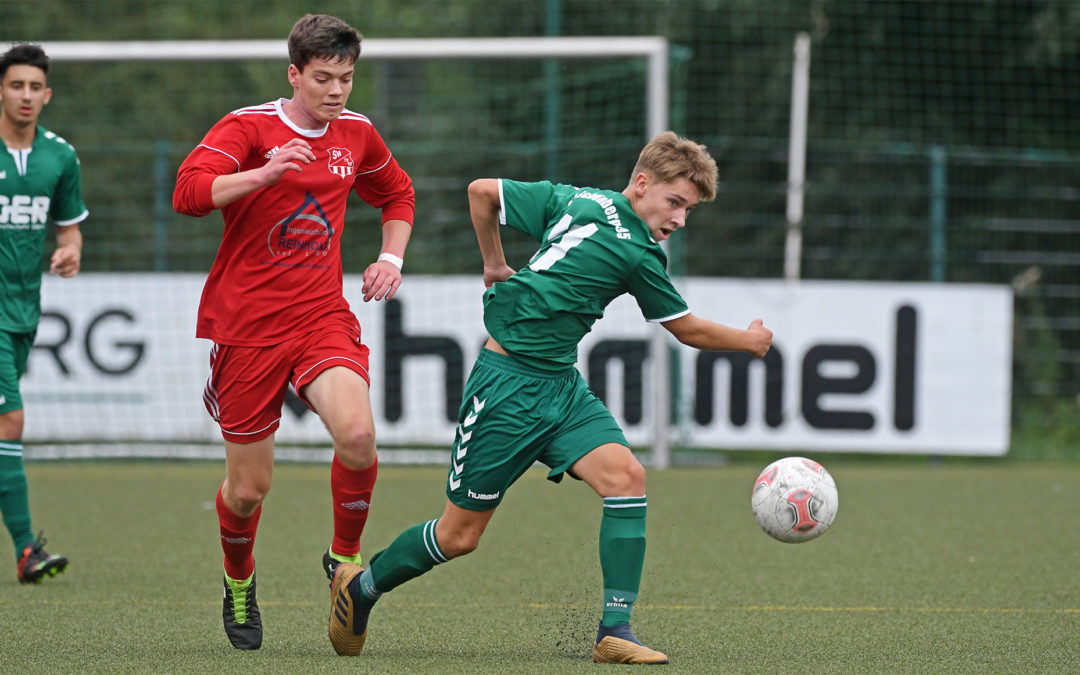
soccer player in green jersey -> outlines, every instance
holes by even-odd
[[[603,582],[602,613],[592,654],[594,661],[609,663],[668,663],[667,655],[644,646],[629,629],[630,614],[638,594],[645,552],[646,475],[609,410],[589,389],[576,368],[578,344],[611,301],[625,293],[633,295],[646,321],[660,323],[681,342],[697,349],[747,352],[761,358],[771,346],[772,332],[757,318],[743,331],[693,315],[666,273],[666,255],[660,244],[682,227],[697,203],[715,198],[718,167],[703,145],[665,131],[643,148],[626,189],[619,192],[543,182],[525,183],[502,179],[480,179],[469,185],[470,212],[484,261],[484,322],[490,336],[469,377],[460,412],[446,490],[448,501],[441,517],[406,529],[385,549],[372,556],[368,569],[347,562],[338,567],[331,585],[330,640],[339,654],[359,654],[366,639],[369,611],[380,595],[446,561],[474,551],[496,508],[514,482],[537,460],[550,468],[548,479],[558,482],[565,472],[587,483],[603,499],[598,548]],[[516,273],[506,262],[500,237],[500,224],[520,230],[541,242],[539,249],[526,266]]]
[[[52,94],[46,80],[50,61],[39,45],[17,44],[0,56],[0,134],[7,151],[0,154],[0,512],[15,545],[18,581],[35,584],[68,568],[65,556],[47,554],[41,533],[35,538],[32,533],[22,442],[24,415],[18,381],[25,372],[40,317],[40,288],[47,224],[50,219],[57,225],[56,248],[50,259],[50,272],[69,279],[80,270],[82,238],[78,224],[89,215],[82,198],[80,166],[74,147],[36,122]]]

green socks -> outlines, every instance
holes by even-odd
[[[645,555],[646,497],[605,497],[599,536],[599,552],[604,588],[604,599],[601,623],[607,627],[629,622],[632,609],[638,593]],[[385,549],[372,556],[369,567],[360,575],[360,589],[369,602],[375,602],[381,594],[429,571],[436,565],[449,560],[440,549],[435,534],[437,519],[411,527],[404,531]]]
[[[375,554],[371,559],[369,568],[362,573],[360,583],[362,591],[373,603],[382,592],[387,592],[400,585],[431,570],[434,566],[450,560],[441,551],[435,538],[435,529],[438,518],[412,527],[404,531],[385,549]]]
[[[638,593],[645,555],[646,496],[634,497],[605,497],[599,536],[599,553],[604,589],[603,610],[601,622],[605,627],[629,622],[632,609]]]
[[[0,510],[3,522],[14,541],[16,560],[20,557],[24,548],[33,542],[26,476],[23,465],[23,445],[21,441],[0,440]]]

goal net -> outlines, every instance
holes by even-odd
[[[44,279],[42,324],[24,383],[28,439],[40,457],[50,453],[184,455],[188,444],[218,443],[220,435],[201,405],[209,345],[192,337],[199,292],[222,235],[220,213],[196,221],[171,212],[171,195],[177,166],[214,122],[232,109],[292,95],[285,78],[287,52],[284,40],[256,41],[57,42],[42,44],[55,63],[49,77],[56,95],[43,122],[75,143],[83,166],[84,193],[89,209],[82,274],[74,280]],[[347,294],[372,349],[372,398],[381,446],[442,449],[450,444],[464,377],[482,343],[480,258],[468,215],[465,187],[476,177],[501,177],[622,188],[644,141],[668,126],[668,44],[659,38],[365,39],[348,107],[370,117],[416,185],[418,211],[407,257],[405,284],[393,303],[362,303],[358,276],[379,252],[379,212],[358,203],[349,208],[343,244]],[[614,309],[611,329],[583,345],[581,367],[623,423],[633,444],[655,450],[665,464],[669,424],[668,355],[662,334]],[[319,420],[291,396],[284,411],[278,443],[321,447],[299,457],[319,457],[330,441]],[[505,242],[512,266],[522,264],[536,244],[508,233]],[[120,85],[131,95],[95,100],[94,92]]]

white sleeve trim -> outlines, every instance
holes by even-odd
[[[652,323],[662,323],[676,319],[691,313],[689,308],[683,311],[670,316],[654,319],[646,319],[647,322]]]
[[[503,179],[497,179],[499,202],[500,202],[499,213],[499,224],[505,226],[507,223],[506,217],[505,200],[503,190]]]
[[[366,175],[377,172],[388,165],[392,157],[392,153],[391,155],[387,157],[383,164],[376,168],[368,171],[363,172],[359,172],[356,174],[357,176]]]
[[[82,213],[76,217],[71,219],[61,221],[55,219],[54,224],[61,227],[74,225],[79,223],[86,219],[89,215],[89,211],[85,209]]]
[[[200,144],[198,147],[204,148],[213,151],[218,152],[228,157],[234,161],[237,165],[237,170],[239,170],[241,165],[239,161],[234,157],[228,153],[221,150],[205,144]]]

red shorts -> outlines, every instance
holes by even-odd
[[[252,443],[271,436],[279,426],[282,408],[289,383],[310,409],[314,410],[304,396],[304,387],[330,367],[343,366],[359,374],[369,384],[369,348],[360,342],[360,327],[339,323],[274,345],[254,347],[213,344],[210,355],[210,375],[204,390],[204,403],[211,416],[217,421],[226,440],[238,443]]]

